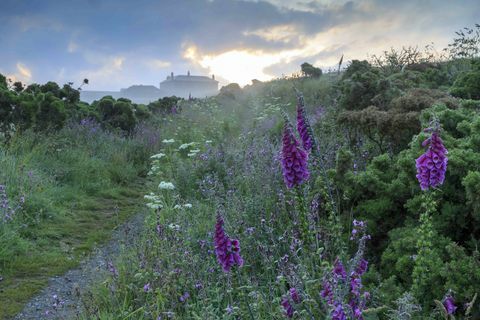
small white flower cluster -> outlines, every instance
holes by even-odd
[[[164,142],[162,143],[169,144],[173,143],[176,141],[173,139],[167,139],[169,140],[165,139],[161,141]]]
[[[150,157],[152,159],[160,159],[166,156],[167,155],[163,153],[160,153],[156,154]]]
[[[180,230],[180,226],[176,224],[170,224],[169,223],[168,228],[175,231],[179,231]]]
[[[175,185],[174,187],[173,183],[169,182],[161,181],[158,187],[161,189],[167,190],[171,190],[175,189]]]
[[[148,173],[147,174],[147,175],[151,175],[156,174],[160,171],[160,164],[158,160],[154,160],[152,163],[152,165]]]
[[[191,152],[186,155],[189,157],[195,157],[200,151],[200,149],[194,149],[189,151]]]
[[[178,205],[178,204],[174,206],[174,209],[179,209],[183,207],[186,208],[192,208],[192,204],[188,203],[183,205]]]
[[[155,210],[159,209],[163,207],[161,199],[159,196],[154,194],[155,193],[151,193],[146,195],[145,194],[144,199],[151,201],[146,204],[147,207]]]
[[[196,142],[192,142],[188,143],[185,143],[179,146],[178,150],[184,150],[188,148],[197,144]]]
[[[206,140],[205,143],[208,144],[212,143],[214,141],[210,140]]]

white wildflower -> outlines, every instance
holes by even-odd
[[[171,190],[175,189],[175,185],[174,187],[173,183],[169,182],[161,181],[158,187],[161,189],[170,190]]]
[[[172,230],[178,231],[180,230],[180,226],[175,224],[169,224],[168,227]]]
[[[168,144],[173,143],[176,141],[173,139],[167,139],[169,140],[165,139],[163,140],[162,141],[162,142]]]
[[[160,158],[167,156],[163,153],[159,153],[150,157],[152,159],[162,159]]]
[[[185,206],[183,207],[188,208],[192,208],[192,204],[188,203],[183,205]]]
[[[189,148],[191,146],[193,146],[197,143],[193,142],[189,142],[191,143],[185,143],[181,145],[180,144],[179,150],[183,150]]]
[[[148,203],[145,205],[149,208],[157,210],[158,209],[162,208],[162,205],[158,203]]]

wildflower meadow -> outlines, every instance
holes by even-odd
[[[419,60],[397,68],[394,59],[379,61],[349,61],[345,68],[314,76],[304,75],[257,82],[237,90],[222,89],[216,97],[175,99],[170,106],[159,108],[160,102],[141,106],[123,98],[105,97],[91,104],[81,102],[71,86],[33,85],[17,92],[0,76],[0,113],[9,115],[0,119],[2,138],[0,182],[0,319],[12,319],[34,295],[47,285],[49,279],[78,266],[96,246],[108,241],[111,230],[139,215],[141,224],[125,243],[117,245],[114,258],[103,261],[94,272],[107,274],[102,280],[77,289],[80,303],[71,319],[330,319],[334,320],[425,319],[480,319],[480,251],[480,103],[477,88],[464,77],[468,74],[480,75],[479,57],[451,56],[439,61]],[[58,319],[70,296],[56,295],[38,311],[47,319]],[[51,101],[48,120],[39,116],[43,111],[32,108],[30,116],[11,106],[26,106],[36,101]]]

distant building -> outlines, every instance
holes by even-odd
[[[192,76],[188,70],[187,75],[179,75],[175,76],[172,71],[171,76],[167,76],[167,79],[160,83],[160,90],[171,93],[176,96],[185,97],[202,97],[214,95],[218,94],[218,81],[216,81],[213,74],[211,78],[204,76]]]
[[[206,76],[192,76],[188,70],[187,75],[180,75],[174,76],[173,72],[165,80],[160,83],[160,88],[150,85],[135,85],[116,91],[92,91],[84,90],[80,91],[81,96],[81,100],[90,103],[105,96],[111,96],[116,99],[121,98],[126,98],[131,100],[136,103],[143,104],[147,104],[160,98],[167,96],[176,96],[185,98],[194,97],[201,97],[216,95],[218,92],[218,81],[216,81],[213,74],[211,78]]]

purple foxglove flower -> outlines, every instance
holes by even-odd
[[[350,277],[350,290],[353,295],[357,297],[361,296],[360,295],[360,290],[362,286],[361,281],[361,280],[358,275],[354,274]]]
[[[311,151],[313,145],[312,132],[310,125],[306,116],[303,100],[303,98],[300,94],[297,98],[298,102],[297,103],[297,130],[299,134],[302,141],[303,148],[307,151]]]
[[[297,304],[301,302],[301,300],[300,296],[297,291],[296,288],[293,287],[289,289],[290,296],[293,302]]]
[[[420,184],[421,190],[426,190],[432,187],[436,187],[443,184],[448,161],[446,155],[449,151],[444,147],[442,139],[438,136],[437,132],[433,132],[430,138],[425,140],[422,144],[422,146],[428,146],[427,151],[419,157],[416,161],[417,174],[416,176]]]
[[[356,301],[354,300],[350,300],[349,305],[351,308],[354,318],[355,319],[361,319],[363,320],[362,311],[362,309],[358,306]]]
[[[346,273],[345,269],[341,261],[338,258],[335,260],[333,272],[334,274],[337,278],[346,279],[347,276]]]
[[[215,244],[215,251],[217,258],[217,260],[222,267],[224,272],[229,272],[234,265],[243,266],[244,261],[240,255],[240,242],[236,239],[231,240],[225,232],[223,228],[224,221],[220,214],[217,218],[217,222],[215,228],[214,242]]]
[[[443,304],[447,312],[447,314],[452,314],[456,311],[457,307],[454,303],[454,301],[453,297],[449,296],[444,300]]]
[[[284,310],[285,314],[288,318],[292,318],[294,314],[294,310],[291,304],[290,303],[289,299],[285,297],[283,297],[281,301],[281,304]]]
[[[335,302],[335,307],[331,314],[332,318],[332,320],[347,320],[342,304],[338,302]]]
[[[282,141],[282,156],[281,160],[284,182],[289,189],[301,184],[309,178],[309,172],[307,167],[308,155],[303,149],[301,149],[298,141],[294,135],[291,128],[287,125],[285,125]]]
[[[359,276],[363,275],[366,271],[368,267],[368,261],[364,259],[361,259],[355,271]]]
[[[326,280],[323,284],[323,288],[320,294],[322,295],[320,296],[327,300],[328,304],[333,304],[333,293],[331,284],[327,281]]]

